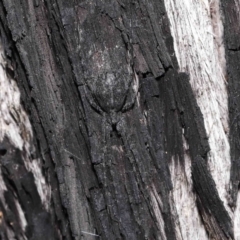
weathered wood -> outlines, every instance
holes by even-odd
[[[239,1],[230,1],[226,2],[222,1],[222,7],[225,18],[224,21],[225,31],[224,40],[226,52],[227,68],[228,91],[229,101],[228,99],[229,113],[229,123],[230,129],[229,138],[231,150],[230,154],[231,156],[231,164],[230,187],[230,193],[231,197],[229,203],[234,212],[234,220],[235,238],[238,239],[240,238],[240,232],[239,228],[240,222],[240,208],[239,185],[240,181],[239,168],[239,158],[240,154],[239,147],[239,129],[238,125],[239,113],[239,89],[240,91],[239,79],[240,73],[238,65],[239,61],[239,51],[240,41],[239,43],[240,26],[239,19],[240,21]]]
[[[224,44],[223,37],[223,30],[222,19],[220,10],[219,1],[166,1],[166,7],[171,24],[171,32],[173,36],[175,53],[181,70],[188,73],[190,77],[190,81],[195,97],[203,115],[204,123],[210,148],[207,158],[208,167],[215,182],[218,193],[220,198],[223,202],[226,209],[232,218],[233,213],[229,206],[230,154],[230,149],[228,137],[229,133],[228,112],[228,98],[226,74],[226,65]],[[189,227],[190,236],[186,237],[196,238],[196,231],[202,228],[201,223],[185,217],[181,218],[183,211],[192,212],[194,218],[198,219],[198,213],[196,213],[195,196],[192,195],[193,200],[189,201],[189,195],[185,194],[182,200],[182,204],[178,206],[181,225],[185,233]],[[179,198],[179,191],[184,188],[181,182],[181,188],[173,190],[176,199]],[[209,239],[202,229],[200,239]],[[185,172],[178,169],[178,174],[184,178]],[[192,184],[189,175],[185,184]],[[174,177],[177,172],[173,172]],[[190,189],[186,185],[185,189]],[[186,157],[185,161],[189,161]]]
[[[1,145],[0,192],[0,225],[3,239],[182,239],[238,239],[239,207],[237,200],[239,180],[237,119],[238,115],[238,70],[237,66],[238,34],[229,28],[232,18],[237,22],[239,12],[235,0],[222,3],[222,13],[218,1],[142,1],[107,1],[95,0],[78,1],[68,0],[27,1],[1,0],[0,5],[0,39],[2,46],[0,72],[3,97],[0,97],[0,114],[2,118],[0,128]],[[225,60],[224,40],[227,47]],[[226,17],[223,25],[221,14]],[[235,15],[227,17],[232,10]],[[12,93],[17,96],[10,101]],[[223,26],[225,33],[223,41]]]

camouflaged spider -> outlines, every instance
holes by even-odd
[[[85,90],[88,102],[96,111],[104,117],[105,127],[110,130],[116,130],[121,132],[121,128],[123,119],[122,114],[128,110],[134,105],[136,94],[133,89],[133,83],[134,75],[125,72],[123,74],[119,71],[115,72],[107,72],[98,76],[98,78],[91,78],[87,80],[87,86],[85,86]]]
[[[94,124],[91,126],[94,128],[90,128],[90,135],[92,163],[99,164],[103,162],[108,162],[109,163],[112,161],[104,161],[109,158],[109,153],[111,153],[112,141],[111,136],[112,138],[114,131],[119,136],[125,140],[128,135],[126,124],[126,117],[127,111],[131,109],[134,105],[136,94],[138,89],[133,87],[135,83],[134,81],[136,77],[132,74],[121,71],[114,72],[112,71],[100,75],[96,78],[88,78],[84,87],[85,94],[87,101],[90,105],[99,115],[101,123],[101,127],[95,128]],[[95,114],[96,118],[98,116]]]

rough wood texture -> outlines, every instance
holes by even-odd
[[[230,192],[231,198],[229,203],[234,212],[234,224],[235,238],[240,240],[240,232],[239,228],[240,222],[240,205],[239,188],[240,178],[239,163],[240,159],[239,138],[239,95],[240,88],[239,81],[240,71],[238,66],[240,57],[239,52],[240,46],[240,42],[239,38],[240,34],[240,13],[239,9],[240,3],[238,0],[232,0],[226,2],[222,1],[222,7],[225,18],[224,20],[225,32],[224,38],[225,42],[227,66],[227,74],[229,98],[229,121],[230,131],[229,136],[231,151],[231,164],[230,187]]]
[[[228,207],[227,188],[230,165],[228,135],[227,92],[224,80],[225,64],[221,26],[217,2],[201,4],[194,1],[138,1],[90,0],[82,1],[68,0],[26,1],[0,0],[0,35],[5,58],[1,71],[7,76],[5,83],[16,80],[21,93],[22,105],[18,104],[18,111],[28,114],[32,125],[32,130],[27,118],[14,119],[13,123],[25,124],[31,139],[21,138],[27,149],[13,143],[15,139],[2,132],[2,145],[4,150],[1,159],[2,178],[4,183],[0,189],[0,199],[6,199],[14,208],[8,214],[8,204],[3,200],[0,206],[2,210],[0,227],[4,230],[2,239],[10,239],[14,234],[17,239],[150,239],[234,239],[234,230],[231,218],[232,210]],[[199,27],[205,42],[210,49],[204,51],[199,45],[200,38],[188,29]],[[238,179],[238,168],[231,170],[231,180],[235,187],[231,193],[236,199]],[[181,32],[185,28],[187,32],[186,43],[192,46],[187,49],[181,45]],[[181,9],[186,10],[190,5],[192,13],[188,15],[173,15]],[[196,17],[194,25],[189,25],[183,17]],[[193,207],[183,206],[185,197]],[[216,34],[215,41],[212,32],[205,34],[205,27]],[[183,197],[179,198],[178,186],[183,192]],[[188,207],[190,216],[182,216]],[[201,84],[206,88],[201,89],[202,95],[198,92]],[[12,226],[11,221],[13,215],[16,220]],[[186,225],[194,227],[188,232]],[[25,132],[21,127],[19,136]],[[32,159],[41,159],[38,164]],[[202,8],[200,16],[197,9]],[[206,64],[211,57],[212,63]],[[20,168],[14,168],[16,162]]]
[[[209,168],[217,186],[218,191],[227,208],[227,199],[230,174],[230,151],[228,137],[229,128],[228,123],[228,98],[226,77],[225,68],[226,70],[225,55],[223,41],[223,28],[219,12],[219,2],[215,0],[213,1],[166,1],[166,3],[171,24],[171,30],[174,40],[174,49],[180,66],[180,70],[189,73],[191,85],[204,118],[204,124],[208,137],[210,148],[208,155],[208,160]]]
[[[175,52],[181,71],[189,73],[191,85],[198,104],[202,113],[210,147],[208,154],[208,166],[217,188],[220,197],[225,206],[231,217],[233,214],[228,204],[229,196],[230,164],[230,150],[228,136],[229,132],[228,115],[228,97],[226,75],[226,68],[225,51],[223,42],[223,27],[221,17],[219,2],[215,0],[211,1],[182,1],[166,1],[166,7],[170,21],[171,30],[174,40],[174,46]],[[191,176],[179,168],[174,167],[172,171],[172,176],[177,182],[179,178],[187,180],[175,184],[174,193],[175,199],[181,198],[181,204],[178,204],[180,222],[184,232],[189,234],[183,239],[196,239],[196,228],[199,233],[199,239],[209,239],[204,232],[199,230],[203,227],[199,219],[199,215],[195,208],[194,194],[190,194],[192,185]],[[184,212],[191,213],[192,217],[185,217]],[[186,155],[185,161],[189,164],[189,160]],[[181,196],[181,191],[185,191],[185,194]],[[196,222],[191,220],[196,218]],[[191,195],[192,200],[188,199]]]
[[[1,119],[0,126],[0,150],[1,162],[0,177],[1,181],[0,188],[0,207],[1,221],[0,232],[1,239],[25,239],[28,234],[31,234],[35,239],[39,239],[39,234],[43,234],[44,231],[48,232],[50,237],[53,233],[52,227],[50,221],[50,216],[47,212],[50,206],[50,190],[42,173],[39,163],[39,159],[35,159],[32,153],[34,151],[32,143],[32,129],[28,118],[20,103],[20,92],[12,76],[13,70],[7,63],[7,59],[1,45],[0,56],[0,87],[1,85],[0,110]]]

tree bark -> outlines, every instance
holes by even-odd
[[[168,239],[172,240],[203,239],[240,239],[240,200],[238,192],[240,180],[239,116],[240,108],[239,60],[240,38],[240,2],[236,0],[221,1],[217,0],[163,0],[82,1],[70,0],[30,0],[26,1],[0,0],[0,154],[0,239],[131,239]]]

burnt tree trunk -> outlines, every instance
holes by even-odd
[[[240,199],[239,195],[240,171],[240,66],[240,0],[234,0],[104,0],[25,0],[0,0],[0,197],[0,239],[105,239],[109,240],[120,239],[134,240],[149,239],[177,240],[240,239]]]

